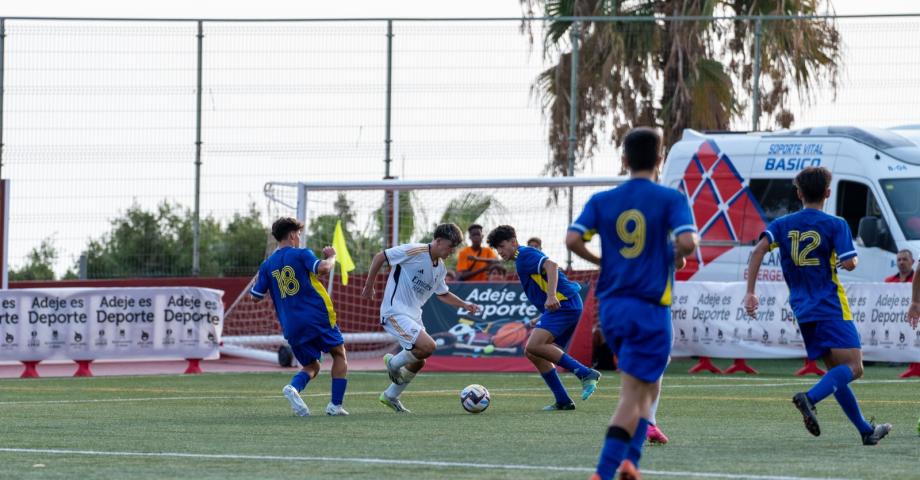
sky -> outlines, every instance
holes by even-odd
[[[490,17],[520,16],[521,8],[518,0],[466,0],[462,2],[439,0],[352,0],[345,2],[326,2],[295,0],[273,0],[251,1],[229,0],[161,0],[153,2],[114,0],[4,0],[0,9],[0,15],[9,16],[125,17],[199,18],[344,18],[367,17]],[[837,0],[832,3],[839,14],[920,13],[920,7],[915,0],[886,0],[882,2],[867,2],[863,0]]]

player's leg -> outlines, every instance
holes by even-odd
[[[657,411],[660,399],[661,391],[661,386],[663,379],[663,375],[658,381],[657,394],[651,404],[649,409],[648,420],[647,440],[652,444],[664,445],[668,443],[669,439],[661,430],[657,425]]]
[[[548,312],[541,316],[528,342],[525,351],[529,351],[531,355],[536,356],[572,371],[582,383],[582,399],[587,400],[596,390],[598,381],[601,376],[600,372],[585,366],[564,352],[564,348],[568,343],[580,319],[582,311],[578,310]]]
[[[652,401],[657,394],[658,382],[646,382],[623,371],[621,375],[620,400],[610,422],[594,478],[601,480],[612,479],[618,468],[621,474],[620,478],[637,478],[642,445],[645,440],[648,423],[647,418]]]
[[[436,343],[425,331],[423,326],[412,319],[402,316],[390,316],[384,323],[384,328],[398,339],[403,350],[394,356],[385,356],[385,363],[392,383],[379,397],[380,402],[398,412],[410,412],[402,404],[399,398],[401,394],[419,371],[424,367],[425,361],[436,349]]]
[[[856,397],[849,384],[853,380],[861,377],[863,373],[862,356],[861,348],[838,349],[834,347],[824,359],[829,372],[844,366],[851,371],[851,376],[844,376],[843,379],[849,378],[848,382],[835,385],[834,396],[848,418],[858,430],[865,445],[875,445],[891,431],[891,424],[872,425],[863,416]]]
[[[347,388],[347,357],[344,342],[329,349],[328,351],[333,360],[331,371],[331,399],[326,408],[326,415],[337,416],[348,415],[348,413],[343,407],[344,396]]]
[[[295,415],[300,416],[307,416],[311,413],[299,393],[304,390],[309,381],[316,377],[320,369],[320,364],[318,360],[320,352],[307,342],[295,345],[290,345],[295,357],[302,366],[301,371],[294,375],[290,383],[283,388],[282,392],[288,401]]]
[[[538,371],[546,384],[554,395],[555,403],[543,408],[548,411],[555,410],[575,410],[575,404],[569,396],[556,370],[555,364],[545,358],[546,354],[540,354],[548,347],[556,347],[551,343],[553,338],[552,334],[546,330],[537,327],[532,333],[525,350],[525,355],[535,367]]]
[[[602,302],[601,323],[613,353],[617,355],[621,372],[621,390],[619,403],[611,421],[596,470],[596,478],[603,480],[610,479],[618,467],[621,472],[620,478],[638,478],[638,467],[646,437],[651,406],[659,391],[659,381],[668,363],[671,343],[671,317],[669,308],[635,299],[624,298]]]

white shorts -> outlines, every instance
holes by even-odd
[[[407,316],[399,314],[381,317],[381,324],[386,332],[390,334],[398,340],[400,345],[405,349],[410,350],[413,348],[418,337],[421,332],[425,331],[425,327],[419,322]]]

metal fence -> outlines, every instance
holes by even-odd
[[[753,60],[748,78],[732,78],[739,106],[729,122],[732,129],[777,128],[776,119],[755,111],[757,94],[770,92],[763,62],[783,61],[764,52],[760,39],[780,28],[796,29],[808,22],[831,23],[840,37],[837,79],[816,78],[809,92],[792,91],[787,103],[796,127],[844,123],[884,127],[918,122],[920,73],[920,16],[881,16],[877,17],[579,18],[554,47],[545,50],[548,19],[403,19],[256,21],[200,20],[0,19],[0,175],[11,180],[10,265],[16,269],[27,263],[29,252],[49,238],[60,253],[54,267],[58,275],[77,266],[91,240],[101,241],[133,206],[151,212],[164,201],[187,210],[176,241],[187,242],[188,258],[168,260],[156,275],[214,274],[200,266],[201,240],[205,220],[222,225],[254,204],[264,225],[269,223],[261,188],[268,181],[515,177],[541,175],[554,154],[548,138],[550,111],[536,79],[559,62],[576,72],[557,94],[567,96],[580,85],[578,75],[597,75],[590,52],[579,52],[579,41],[602,21],[628,28],[629,22],[692,24],[708,30],[714,45],[726,45],[739,23],[749,28],[739,55],[715,54],[728,70],[739,57]],[[613,111],[596,129],[600,145],[591,153],[569,147],[569,157],[579,159],[574,175],[616,175],[620,169],[610,127],[619,113]],[[650,79],[649,101],[660,106],[663,96],[660,71],[632,72]],[[637,34],[624,42],[624,55],[647,39]],[[573,102],[567,118],[577,118],[579,103]],[[581,53],[579,62],[563,63],[572,52]],[[162,255],[152,246],[140,256]],[[237,271],[255,267],[240,259]],[[84,269],[83,276],[106,275]]]

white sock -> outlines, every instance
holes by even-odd
[[[406,385],[412,381],[414,379],[418,372],[413,372],[403,367],[401,370],[401,374],[404,380],[404,385]]]
[[[401,394],[407,387],[408,383],[401,385],[399,385],[393,383],[384,391],[384,395],[389,398],[393,399],[398,398]]]
[[[394,356],[390,360],[390,366],[395,369],[397,369],[407,364],[412,363],[419,360],[412,354],[410,350],[403,349],[402,351]]]
[[[647,419],[650,424],[655,425],[657,424],[656,417],[657,410],[659,405],[660,397],[660,388],[659,392],[655,399],[651,405],[649,411],[649,418]]]

